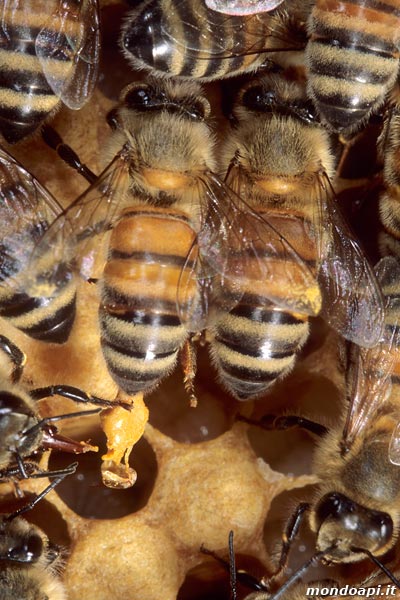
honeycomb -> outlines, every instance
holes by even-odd
[[[298,413],[327,424],[336,422],[344,397],[344,373],[338,336],[317,318],[293,373],[275,385],[269,396],[254,403],[240,404],[228,396],[218,384],[206,351],[200,348],[196,390],[199,401],[198,408],[191,408],[179,368],[145,400],[151,414],[143,438],[133,449],[129,463],[137,473],[136,485],[126,490],[110,490],[101,484],[101,455],[107,450],[99,417],[84,417],[64,422],[61,431],[77,439],[89,439],[100,447],[99,453],[78,457],[79,467],[76,473],[65,480],[27,515],[27,519],[40,525],[49,538],[64,549],[63,577],[69,600],[110,600],[115,598],[157,600],[216,598],[229,597],[229,576],[215,561],[201,552],[202,545],[226,557],[229,530],[233,530],[238,563],[258,577],[273,570],[283,527],[297,501],[308,497],[317,481],[310,467],[314,441],[302,431],[274,432],[259,431],[235,420],[237,413],[258,417],[266,413]],[[77,317],[69,342],[59,347],[34,341],[2,321],[1,332],[15,342],[28,356],[23,381],[28,389],[58,383],[74,385],[103,398],[115,399],[119,391],[108,373],[100,348],[95,286],[83,281],[79,287]],[[117,33],[127,5],[104,1],[102,11],[103,31],[103,58],[100,81],[92,100],[79,113],[62,108],[51,123],[93,171],[100,172],[110,159],[101,152],[109,134],[105,118],[123,86],[138,77],[119,55],[116,46]],[[37,135],[10,150],[15,157],[47,187],[64,206],[85,189],[86,184],[57,158]],[[40,410],[43,415],[55,415],[78,410],[73,402],[57,397],[41,401]],[[313,550],[311,534],[304,530],[295,549],[293,563],[301,564]],[[43,457],[43,465],[61,469],[76,458],[54,453]],[[45,484],[41,479],[22,482],[21,487],[27,494],[41,491]],[[12,486],[4,483],[2,492],[4,499],[12,497]],[[218,94],[212,86],[207,86],[207,94],[218,102]]]

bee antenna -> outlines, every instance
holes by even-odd
[[[363,553],[389,578],[398,589],[400,589],[400,580],[396,578],[390,570],[376,557],[372,554],[369,550],[360,548],[352,547],[351,550],[358,553]]]
[[[71,474],[75,473],[78,463],[76,462],[65,468],[62,474],[51,482],[41,493],[36,496],[31,500],[24,506],[5,517],[4,521],[8,522],[30,510],[63,480],[67,476]]]
[[[235,558],[234,549],[234,541],[233,543],[234,533],[232,529],[229,533],[229,560],[230,582],[230,600],[237,600],[237,596],[236,581],[237,583]]]
[[[311,566],[320,561],[321,558],[330,552],[331,552],[334,546],[332,546],[323,551],[320,551],[316,553],[309,559],[298,569],[293,574],[274,594],[269,597],[269,600],[276,600],[282,596],[308,569]]]

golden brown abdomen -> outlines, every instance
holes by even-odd
[[[177,297],[178,283],[189,251],[195,238],[195,234],[186,216],[182,213],[157,209],[137,207],[129,210],[112,231],[108,260],[105,268],[102,289],[100,313],[101,339],[102,349],[111,375],[123,390],[130,394],[150,390],[174,367],[178,352],[187,336],[187,331],[178,314]],[[188,301],[196,296],[196,284],[189,285]]]

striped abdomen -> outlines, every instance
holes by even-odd
[[[137,10],[132,12],[123,30],[121,42],[127,57],[133,64],[135,68],[153,69],[162,73],[173,76],[215,79],[234,75],[244,71],[254,70],[264,62],[265,54],[260,53],[269,43],[267,36],[271,17],[266,13],[241,17],[229,16],[210,10],[202,0],[150,0]]]
[[[9,245],[6,238],[0,245],[0,317],[7,319],[11,324],[33,338],[42,341],[61,344],[67,341],[74,323],[76,308],[76,285],[74,277],[69,267],[63,263],[58,264],[56,276],[57,288],[53,294],[47,296],[46,269],[46,264],[42,265],[44,269],[35,273],[36,287],[35,292],[29,293],[29,286],[15,284],[18,280],[18,274],[21,273],[23,281],[25,279],[24,270],[33,268],[28,261],[20,263],[14,252],[15,244]],[[12,285],[7,281],[10,277],[14,280]],[[43,294],[40,294],[40,285],[43,285]],[[51,264],[51,257],[50,252],[48,258]]]
[[[334,130],[354,129],[374,111],[377,110],[394,84],[399,66],[400,8],[398,0],[383,0],[379,2],[372,0],[318,0],[312,12],[310,23],[310,38],[306,51],[306,56],[309,73],[309,93],[321,115]]]
[[[60,100],[53,92],[47,81],[36,53],[36,39],[45,22],[49,22],[49,16],[58,9],[58,1],[51,0],[46,3],[19,2],[18,7],[11,3],[9,9],[2,8],[2,20],[0,24],[0,133],[8,143],[15,143],[35,131],[44,119],[57,108]],[[46,70],[54,79],[63,81],[70,76],[72,64],[69,54],[71,45],[74,46],[74,40],[60,34],[57,38],[58,48],[49,47],[48,52],[55,52],[46,62]],[[69,30],[70,34],[77,25],[72,24]],[[52,44],[51,38],[47,43]],[[50,35],[56,33],[50,31]]]
[[[229,311],[221,309],[217,312],[215,324],[211,332],[211,352],[221,380],[232,394],[240,400],[247,400],[262,395],[275,380],[291,370],[296,360],[296,355],[308,337],[309,327],[307,315],[283,309],[271,303],[271,297],[283,300],[291,297],[291,282],[297,279],[298,264],[289,261],[287,256],[278,261],[268,256],[268,249],[265,248],[265,259],[268,263],[271,275],[269,279],[260,280],[258,265],[254,262],[254,274],[251,273],[251,265],[247,265],[241,284],[242,296],[239,303]],[[303,261],[315,264],[315,248],[305,233],[304,225],[301,219],[282,216],[268,218],[280,232],[293,235],[293,246]],[[228,282],[225,283],[225,298],[229,297]],[[317,282],[311,294],[318,293]],[[310,290],[304,290],[304,296],[308,294]],[[291,272],[291,280],[286,274]],[[232,291],[236,293],[235,286]]]
[[[179,350],[188,335],[178,313],[177,298],[178,283],[185,277],[184,267],[187,255],[195,239],[195,234],[186,216],[178,212],[139,207],[128,210],[112,231],[108,260],[104,272],[100,312],[101,340],[103,352],[110,374],[122,389],[129,394],[150,390],[174,367]],[[196,283],[189,283],[187,301],[191,302],[196,296]]]

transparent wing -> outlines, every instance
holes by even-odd
[[[294,219],[286,219],[270,211],[254,210],[246,200],[251,198],[251,184],[238,164],[231,168],[225,185],[214,178],[211,185],[215,190],[223,186],[226,191],[225,202],[221,211],[217,194],[212,194],[209,221],[214,228],[213,222],[222,211],[224,240],[226,251],[222,269],[223,279],[234,280],[241,290],[244,286],[257,294],[258,285],[262,285],[262,295],[266,294],[270,301],[280,307],[312,316],[319,314],[321,302],[319,287],[314,274],[308,264],[309,255],[302,257],[292,243],[293,231],[301,237],[296,242],[296,247],[307,247],[307,251],[312,255],[309,233],[305,225]],[[213,245],[212,254],[217,247]]]
[[[378,344],[371,348],[353,347],[353,371],[350,378],[352,384],[349,391],[349,408],[343,434],[343,448],[348,450],[356,438],[367,424],[378,409],[386,400],[390,394],[391,388],[391,377],[395,363],[399,361],[396,352],[400,342],[400,300],[398,296],[398,287],[400,280],[400,266],[398,260],[393,257],[386,257],[377,264],[375,270],[377,279],[381,285],[385,299],[385,325],[381,339]],[[395,453],[396,438],[394,435],[392,447]]]
[[[322,314],[329,324],[346,339],[365,347],[374,347],[382,337],[384,324],[384,302],[381,291],[371,266],[345,222],[336,203],[329,179],[324,175],[321,179],[315,210],[314,219],[316,240],[320,262],[319,277],[320,286],[323,296]]]
[[[212,173],[207,173],[200,182],[197,194],[197,200],[200,212],[200,227],[181,274],[178,289],[178,308],[181,319],[194,332],[212,323],[213,310],[217,307],[229,310],[236,305],[244,293],[266,297],[275,305],[293,311],[309,315],[317,315],[321,306],[320,292],[315,276],[290,243],[268,219],[267,214],[258,214],[243,198],[247,192],[246,186],[241,182],[241,172],[239,167],[231,169],[229,179],[225,183]]]
[[[100,36],[99,9],[97,0],[82,0],[78,3],[71,1],[60,0],[55,11],[51,14],[36,38],[35,49],[47,81],[54,93],[58,97],[70,108],[75,110],[81,108],[90,97],[94,89],[98,72],[100,48]]]
[[[32,263],[32,257],[38,241],[48,229],[50,225],[62,211],[61,207],[46,189],[8,153],[0,148],[0,236],[1,242],[0,265],[0,287],[32,293],[39,287],[41,294],[46,295],[46,286],[43,277],[43,263]]]
[[[129,185],[129,158],[124,148],[106,168],[95,183],[91,186],[68,207],[53,223],[41,238],[34,251],[34,260],[38,261],[41,256],[45,255],[51,251],[55,266],[61,259],[70,262],[79,273],[86,279],[96,277],[100,268],[98,261],[102,260],[104,249],[101,237],[111,230],[123,207]]]
[[[244,15],[225,15],[210,9],[203,0],[188,2],[184,0],[177,0],[173,3],[160,0],[141,3],[138,8],[131,13],[124,28],[122,44],[131,55],[149,67],[154,67],[165,72],[176,73],[186,69],[186,62],[214,59],[227,60],[237,56],[258,55],[265,52],[302,49],[306,43],[299,31],[288,31],[288,26],[281,15],[267,12]],[[245,69],[251,67],[251,61],[247,59]],[[238,64],[233,64],[229,72],[238,68]],[[201,77],[213,77],[204,73]]]
[[[268,12],[278,7],[285,0],[204,0],[208,8],[225,14],[236,15],[248,15],[263,12]]]

